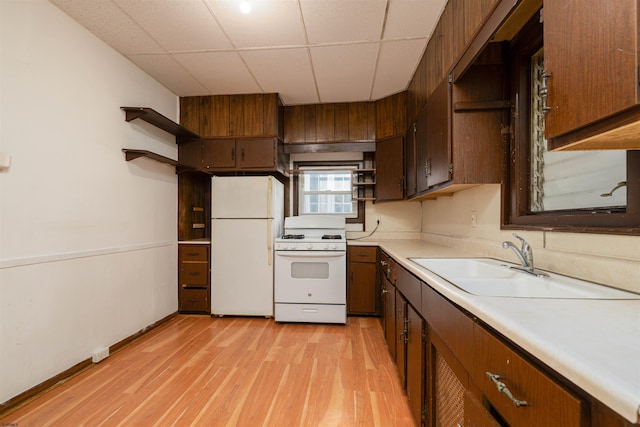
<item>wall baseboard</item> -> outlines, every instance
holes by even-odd
[[[62,384],[74,376],[79,374],[89,368],[93,365],[92,358],[89,357],[66,370],[56,375],[0,404],[0,417],[7,415],[23,406],[42,394]],[[176,316],[179,313],[176,311],[153,323],[109,347],[109,353],[111,355],[154,329],[167,322]]]

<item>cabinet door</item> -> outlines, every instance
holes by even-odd
[[[390,139],[381,140],[376,143],[376,201],[402,200],[404,196],[404,169],[403,146],[403,137],[388,138]]]
[[[236,144],[234,139],[203,139],[203,167],[205,170],[212,169],[220,170],[221,169],[234,169],[236,166]]]
[[[634,106],[638,101],[638,22],[639,6],[637,0],[619,0],[614,2],[597,0],[584,0],[569,2],[562,0],[544,0],[544,49],[545,71],[549,74],[547,104],[550,109],[545,118],[545,134],[548,139],[558,136]]]
[[[451,110],[450,106],[451,94],[451,86],[448,80],[444,79],[438,86],[430,96],[428,101],[427,110],[427,140],[426,179],[427,189],[451,180],[450,167],[452,161],[451,150],[451,133],[450,129],[451,125]]]
[[[404,145],[405,160],[404,164],[405,172],[405,193],[407,198],[413,197],[417,192],[416,174],[417,170],[416,143],[416,124],[415,122],[409,125],[406,135]]]
[[[396,335],[396,354],[395,356],[396,366],[398,370],[401,383],[404,389],[406,386],[406,354],[407,332],[407,303],[401,293],[396,290],[395,302],[396,314],[395,319]]]
[[[349,279],[348,283],[347,294],[348,314],[376,314],[376,263],[349,262],[348,269],[348,275]]]
[[[410,408],[417,426],[421,424],[424,405],[424,368],[425,364],[423,339],[424,329],[424,321],[414,309],[409,305],[407,308],[407,317],[408,321],[406,359],[406,390]]]
[[[429,106],[427,104],[420,112],[416,121],[415,141],[416,149],[416,182],[417,194],[424,192],[428,189],[427,177],[428,169],[428,153],[427,149],[428,139],[428,122],[427,118]]]
[[[386,279],[384,279],[383,287],[383,323],[386,342],[391,355],[395,360],[396,354],[396,321],[395,304],[396,300],[395,295],[395,287]]]
[[[238,139],[236,143],[236,151],[238,166],[242,169],[274,169],[276,165],[276,154],[277,150],[276,139],[272,138],[256,138],[252,139]]]

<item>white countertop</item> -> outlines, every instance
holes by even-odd
[[[351,240],[350,245],[379,245],[401,265],[453,302],[473,314],[551,368],[631,422],[638,423],[640,411],[640,300],[535,299],[475,296],[460,289],[407,259],[411,257],[477,257],[482,255],[467,252],[450,247],[432,244],[421,240],[381,240]]]

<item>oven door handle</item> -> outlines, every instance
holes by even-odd
[[[346,253],[338,251],[334,252],[328,252],[318,251],[314,253],[310,253],[307,251],[299,251],[301,252],[289,251],[284,252],[282,251],[276,251],[276,256],[296,258],[335,258],[342,257],[346,256]]]

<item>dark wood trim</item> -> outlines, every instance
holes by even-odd
[[[315,153],[338,152],[375,152],[376,142],[374,141],[367,141],[365,142],[342,142],[320,143],[307,144],[297,143],[290,143],[284,144],[284,152],[288,154],[295,153]]]
[[[0,417],[7,415],[27,403],[32,399],[41,394],[61,384],[65,381],[89,368],[93,365],[91,357],[74,365],[68,369],[54,376],[0,404]],[[142,336],[170,320],[178,314],[178,312],[174,312],[157,321],[128,337],[116,343],[109,347],[109,354],[111,355]]]

